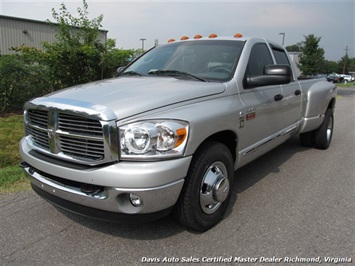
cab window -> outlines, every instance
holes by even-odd
[[[264,75],[264,70],[266,65],[274,64],[274,63],[269,50],[266,44],[264,43],[258,43],[253,46],[253,47],[251,51],[246,71],[244,79],[244,87],[247,88],[246,80],[248,77]]]
[[[283,64],[290,65],[290,62],[285,51],[275,48],[272,48],[273,53],[276,60],[276,63],[279,64]]]

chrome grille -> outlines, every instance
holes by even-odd
[[[47,132],[48,122],[48,112],[40,110],[28,110],[26,116],[27,121],[26,126],[26,135],[31,135],[35,144],[41,148],[49,150],[49,137]]]
[[[94,120],[81,117],[72,116],[67,114],[59,113],[58,116],[58,126],[59,130],[61,130],[70,134],[74,134],[94,136],[102,137],[102,127],[99,121]]]
[[[101,162],[105,159],[105,144],[103,130],[103,126],[100,121],[93,119],[70,114],[43,110],[30,109],[26,111],[25,116],[26,134],[31,137],[32,145],[40,150],[65,159],[71,159],[78,162],[89,163],[95,164]]]
[[[61,148],[63,153],[69,156],[76,158],[84,158],[88,160],[99,160],[103,159],[104,153],[104,149],[103,142],[99,140],[92,140],[79,138],[75,138],[67,136],[61,136],[60,138]]]
[[[50,150],[49,149],[49,138],[47,132],[40,129],[35,128],[27,127],[27,134],[32,136],[33,140],[36,144],[38,146],[44,149]]]
[[[31,125],[46,129],[48,124],[48,113],[47,111],[37,110],[28,110],[28,114],[27,118],[28,118]]]

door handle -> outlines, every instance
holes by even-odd
[[[283,95],[282,94],[278,94],[274,96],[274,100],[277,101],[279,101],[283,99]]]
[[[297,96],[301,94],[301,90],[297,90],[293,93]]]

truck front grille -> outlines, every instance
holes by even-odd
[[[32,136],[33,141],[37,146],[47,150],[49,150],[49,138],[47,130],[48,124],[48,112],[39,110],[29,110],[27,113],[26,118],[28,122],[25,126],[26,135],[28,135]]]
[[[26,135],[30,137],[32,144],[37,150],[49,153],[53,156],[57,156],[66,159],[73,160],[77,162],[83,162],[87,164],[95,164],[105,161],[105,137],[103,131],[104,125],[100,121],[85,117],[64,113],[44,110],[30,109],[25,112],[25,125]]]
[[[102,127],[99,121],[81,117],[66,114],[60,113],[58,115],[58,127],[61,131],[70,133],[71,134],[79,134],[93,136],[102,137]]]
[[[104,150],[103,141],[97,140],[91,140],[83,138],[74,138],[67,136],[60,136],[60,142],[61,148],[63,153],[69,156],[76,158],[82,158],[86,160],[100,160],[104,158]]]

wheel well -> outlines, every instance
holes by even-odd
[[[216,134],[212,135],[207,139],[204,142],[213,140],[224,144],[230,151],[233,157],[233,161],[235,162],[237,157],[236,153],[237,141],[237,137],[235,133],[231,131],[221,131],[223,132],[214,133]]]
[[[336,100],[334,97],[330,102],[327,108],[328,109],[334,109],[335,107]]]

